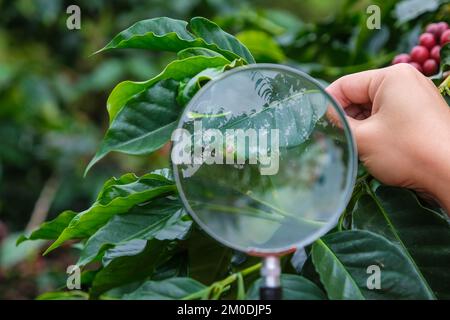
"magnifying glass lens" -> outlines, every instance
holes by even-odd
[[[310,243],[333,227],[348,200],[355,176],[356,160],[355,146],[341,110],[325,91],[311,78],[291,68],[272,65],[254,65],[227,72],[219,79],[211,81],[200,90],[187,106],[173,135],[172,159],[175,177],[181,197],[187,209],[204,230],[219,241],[235,249],[256,254],[282,252]]]

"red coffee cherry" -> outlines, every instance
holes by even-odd
[[[429,52],[427,48],[423,46],[414,46],[410,53],[411,59],[414,62],[421,64],[426,60],[429,58]]]
[[[437,24],[438,23],[430,23],[426,28],[426,32],[429,33],[433,34],[435,37],[437,33],[439,28]]]
[[[422,66],[423,72],[426,76],[430,76],[436,74],[438,70],[438,65],[436,61],[432,59],[429,59],[425,61]]]
[[[392,62],[392,65],[400,63],[407,63],[411,61],[409,54],[403,53],[404,54],[400,54],[396,56],[395,56]]]
[[[425,48],[430,49],[432,48],[436,45],[436,41],[434,35],[431,33],[423,33],[419,38],[419,44],[422,46],[427,47]]]
[[[450,30],[445,30],[447,31],[443,32],[440,38],[440,42],[441,46],[443,46],[448,43],[450,42]]]
[[[444,32],[449,29],[449,27],[447,23],[445,22],[440,22],[436,24],[437,26],[437,30],[436,35],[438,38],[439,39]]]
[[[409,62],[409,64],[413,66],[415,68],[420,72],[423,72],[423,70],[421,66],[422,65],[417,64],[419,63],[413,62]]]
[[[438,45],[437,45],[433,47],[430,52],[430,57],[436,61],[438,64],[440,61],[440,51],[441,47]]]

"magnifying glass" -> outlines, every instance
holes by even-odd
[[[270,64],[253,64],[228,71],[216,79],[209,82],[197,93],[186,107],[172,136],[173,143],[171,156],[176,184],[184,206],[201,228],[216,240],[229,247],[264,259],[262,270],[263,284],[260,290],[261,299],[281,299],[280,268],[279,257],[310,244],[335,226],[350,197],[355,180],[357,164],[356,147],[342,108],[325,91],[318,82],[302,72],[286,66]]]

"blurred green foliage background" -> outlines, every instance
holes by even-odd
[[[373,1],[365,0],[280,0],[276,1],[258,0],[253,1],[231,0],[119,0],[115,1],[97,0],[66,1],[62,0],[0,0],[0,289],[0,298],[32,298],[41,292],[53,290],[65,284],[65,269],[73,259],[68,251],[42,258],[39,254],[42,243],[36,242],[17,247],[13,244],[18,233],[32,228],[66,209],[81,210],[89,206],[105,179],[129,171],[140,173],[164,166],[167,162],[167,149],[152,157],[125,157],[115,154],[101,162],[83,179],[83,170],[93,154],[107,126],[106,98],[116,83],[124,79],[145,80],[156,74],[174,55],[133,50],[90,56],[117,33],[139,20],[160,16],[184,19],[198,15],[212,19],[229,32],[234,34],[249,47],[258,62],[273,62],[293,65],[326,82],[348,73],[384,66],[389,63],[395,53],[404,52],[413,46],[423,26],[428,22],[445,19],[450,13],[448,1],[436,0]],[[369,31],[366,26],[368,4],[377,4],[381,9],[382,29]],[[76,3],[81,9],[81,30],[69,30],[66,26],[66,7]]]

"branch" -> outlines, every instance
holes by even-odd
[[[27,231],[31,231],[37,227],[46,220],[50,207],[53,201],[60,184],[60,179],[53,174],[46,182],[36,202],[29,221],[25,229]]]

